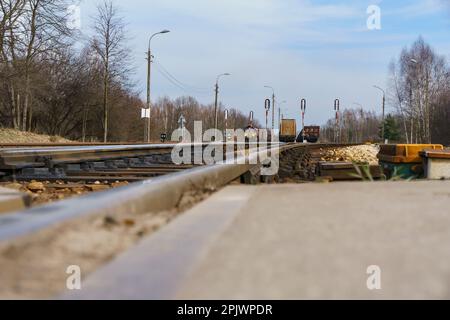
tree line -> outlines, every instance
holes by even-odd
[[[128,46],[129,35],[124,17],[112,1],[106,0],[98,5],[96,13],[90,22],[91,28],[89,37],[72,28],[68,22],[70,18],[67,8],[72,4],[70,0],[0,0],[0,126],[39,133],[62,136],[73,140],[86,141],[144,141],[145,120],[141,120],[141,110],[145,105],[136,89],[136,85],[132,80],[135,69],[130,54],[133,50]],[[169,134],[178,126],[178,119],[181,114],[185,115],[189,128],[195,119],[201,121],[213,128],[213,109],[211,105],[202,105],[194,97],[183,97],[172,99],[166,97],[154,102],[151,123],[153,140],[159,139],[160,132]],[[230,110],[229,127],[244,127],[248,121],[247,116],[236,110]],[[222,105],[219,112],[225,112]],[[222,115],[220,124],[224,126]]]
[[[387,113],[385,120],[385,136],[381,137],[382,118],[380,114],[359,109],[344,110],[341,116],[340,127],[337,131],[335,119],[330,119],[323,128],[323,139],[327,141],[336,141],[336,132],[340,132],[340,141],[347,142],[382,141],[388,138],[391,142],[414,143],[438,143],[450,146],[450,68],[446,57],[438,53],[420,36],[411,46],[404,48],[397,59],[392,60],[389,66],[389,71],[387,97],[388,105],[392,111]]]
[[[342,112],[339,119],[339,126],[338,126],[335,118],[328,120],[322,130],[322,140],[329,142],[356,143],[372,141],[379,141],[380,133],[379,129],[381,121],[377,114],[372,111],[367,111],[362,108],[357,108],[355,109],[347,109]]]

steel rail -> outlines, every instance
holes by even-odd
[[[119,212],[127,212],[135,214],[139,214],[164,211],[176,208],[185,194],[190,192],[199,193],[216,190],[254,169],[262,165],[256,161],[262,154],[267,155],[267,148],[250,154],[246,159],[250,161],[246,164],[236,164],[237,161],[230,161],[208,166],[199,167],[145,181],[138,182],[131,185],[99,193],[85,195],[77,198],[60,201],[40,207],[32,208],[21,212],[0,216],[0,241],[9,241],[76,219],[93,215],[109,215]],[[279,153],[302,145],[282,145],[274,150]]]
[[[14,148],[0,149],[0,169],[16,169],[36,167],[43,167],[48,166],[49,161],[53,164],[76,163],[87,161],[103,160],[118,159],[126,157],[131,157],[148,156],[156,154],[166,154],[170,152],[176,144],[160,144],[156,145],[114,145],[92,146],[74,146],[52,147],[30,148],[32,147],[20,148]]]
[[[79,142],[57,143],[1,143],[0,141],[0,148],[4,149],[7,148],[22,148],[27,147],[31,148],[40,147],[59,147],[82,146],[101,146],[122,145],[143,145],[149,143],[135,142],[136,143],[130,142],[119,142],[103,143]],[[173,143],[165,142],[167,143],[160,143],[168,145]]]
[[[212,146],[223,145],[226,152],[227,144],[217,142],[215,143],[187,143],[171,144],[111,145],[79,146],[36,147],[10,148],[0,149],[0,169],[9,170],[28,168],[50,167],[61,164],[120,159],[134,157],[143,157],[160,154],[170,154],[173,148],[177,146],[181,148],[190,147],[193,152],[198,148],[202,148],[206,146]]]

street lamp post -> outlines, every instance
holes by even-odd
[[[215,95],[214,114],[214,127],[216,131],[218,128],[218,103],[219,85],[219,79],[223,76],[228,76],[232,75],[228,73],[224,73],[217,76],[215,87]]]
[[[383,92],[382,109],[382,131],[381,135],[382,137],[382,141],[384,144],[385,140],[385,109],[386,95],[385,90],[380,87],[376,85],[374,85],[374,88],[378,89]]]
[[[163,30],[161,31],[153,34],[149,39],[147,57],[148,62],[147,77],[147,107],[148,111],[147,134],[147,142],[150,143],[151,141],[151,65],[152,61],[151,46],[151,41],[156,35],[168,33],[171,32],[168,30]]]
[[[272,90],[272,132],[275,128],[275,106],[276,108],[275,101],[275,91],[273,87],[269,86],[265,86],[263,87],[268,88]]]

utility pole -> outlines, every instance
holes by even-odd
[[[159,32],[152,35],[149,39],[147,57],[147,63],[148,61],[147,70],[147,107],[148,111],[147,126],[147,142],[150,143],[151,141],[151,66],[153,55],[152,57],[151,50],[151,40],[152,40],[154,36],[161,34],[169,33],[171,31],[167,30],[163,30]]]
[[[150,136],[151,130],[151,90],[151,68],[152,58],[151,54],[150,45],[149,44],[147,55],[148,64],[147,73],[147,108],[148,112],[147,125],[147,142],[150,143],[151,141],[151,134]]]
[[[276,108],[275,103],[275,94],[273,94],[272,97],[272,132],[274,131],[275,127],[275,106]]]
[[[220,77],[225,76],[230,76],[230,74],[229,73],[225,73],[217,76],[215,87],[215,94],[214,113],[214,129],[217,130],[218,128],[218,103],[219,85],[219,81]]]

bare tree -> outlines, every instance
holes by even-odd
[[[53,53],[59,50],[65,50],[68,46],[67,40],[73,34],[67,23],[67,13],[66,9],[68,4],[67,0],[26,0],[25,8],[27,13],[24,18],[23,35],[23,42],[26,48],[26,53],[24,58],[25,92],[25,97],[22,116],[22,122],[21,127],[26,130],[30,130],[32,121],[33,110],[30,101],[31,74],[35,61],[37,57],[51,59]]]
[[[18,116],[20,115],[18,102],[20,101],[20,94],[15,92],[17,91],[15,78],[21,74],[16,69],[17,54],[16,49],[17,36],[16,31],[19,24],[19,19],[24,15],[25,0],[9,0],[7,1],[0,1],[1,14],[0,35],[0,51],[1,75],[4,91],[2,102],[8,112],[7,117],[11,119],[11,123],[16,129],[18,126]]]
[[[67,7],[71,0],[0,0],[0,125],[54,135],[60,135],[74,140],[91,141],[142,141],[144,134],[144,122],[140,118],[140,110],[144,105],[129,79],[133,69],[126,45],[127,40],[124,22],[117,8],[108,0],[100,5],[93,23],[94,34],[80,51],[73,42],[74,34],[68,28],[66,23]],[[186,96],[174,99],[166,98],[160,99],[155,105],[155,116],[151,120],[155,129],[153,139],[163,132],[169,134],[178,127],[178,118],[183,114],[187,120],[188,129],[193,130],[194,121],[202,121],[205,127],[212,127],[214,123],[214,116],[210,105],[202,105],[193,97]],[[229,109],[228,128],[244,128],[247,124],[247,116],[234,109]],[[220,105],[219,127],[223,128],[224,106]]]
[[[53,53],[68,46],[68,42],[71,32],[66,23],[66,16],[67,0],[1,0],[0,5],[2,17],[0,24],[1,58],[2,65],[4,83],[7,88],[8,102],[10,106],[13,127],[23,130],[30,130],[32,121],[32,78],[36,71],[35,65],[38,60],[49,59]]]
[[[398,62],[391,63],[390,70],[390,78],[391,82],[390,99],[392,104],[396,107],[403,119],[404,132],[406,141],[410,143],[431,143],[432,139],[432,121],[435,116],[435,106],[441,94],[448,88],[449,70],[445,58],[435,53],[433,49],[420,37],[412,46],[410,49],[405,48],[400,55]]]
[[[366,111],[361,108],[357,109],[345,109],[342,114],[342,120],[340,123],[341,141],[344,143],[359,143],[369,141],[379,141],[380,137],[380,133],[381,121],[374,111]],[[322,129],[322,138],[326,141],[335,141],[336,129],[336,125],[334,117],[333,119],[329,119]]]
[[[108,123],[110,102],[109,97],[110,86],[112,81],[123,84],[127,80],[127,76],[130,72],[130,68],[126,67],[130,61],[129,50],[126,46],[127,39],[124,20],[119,14],[118,8],[114,5],[112,1],[106,0],[97,7],[97,15],[94,21],[94,28],[95,34],[91,41],[92,46],[95,50],[100,58],[102,66],[103,72],[103,132],[104,130],[103,139],[106,143],[108,139]]]

